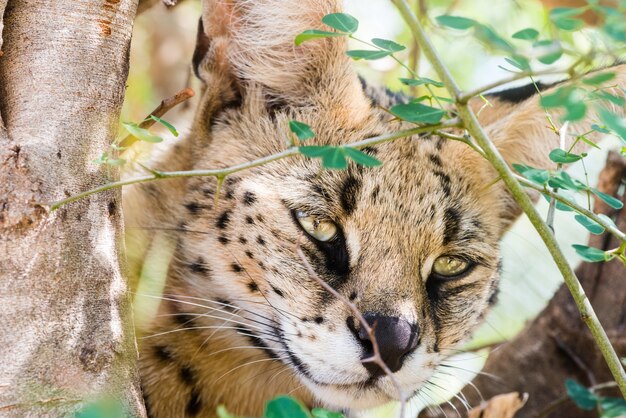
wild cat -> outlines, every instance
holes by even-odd
[[[160,310],[141,341],[140,368],[147,409],[151,417],[214,416],[221,403],[234,415],[259,416],[266,401],[281,393],[289,393],[310,406],[320,405],[350,413],[398,399],[395,386],[379,367],[360,361],[372,354],[372,344],[349,308],[312,280],[295,251],[296,239],[316,274],[353,302],[375,328],[383,359],[407,395],[418,396],[443,360],[471,334],[495,300],[500,272],[499,240],[520,211],[488,163],[464,144],[430,135],[400,139],[363,150],[383,163],[377,168],[350,164],[347,170],[320,170],[320,163],[301,156],[277,161],[226,177],[216,201],[217,181],[205,178],[168,180],[135,187],[126,197],[127,222],[131,225],[158,225],[168,232],[162,235],[174,249]],[[340,145],[410,127],[384,111],[402,98],[361,82],[346,54],[345,38],[320,39],[294,47],[294,37],[303,30],[320,27],[321,16],[341,11],[340,1],[216,0],[205,2],[193,66],[205,86],[191,133],[152,165],[167,170],[227,167],[283,151],[290,119],[309,124],[316,134],[312,144]],[[532,88],[521,88],[491,96],[491,105],[480,114],[481,122],[508,162],[550,167],[548,152],[558,146],[558,138],[544,127],[545,115]],[[152,230],[136,231],[134,239],[153,239]],[[624,66],[613,67],[623,85]]]

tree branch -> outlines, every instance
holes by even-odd
[[[463,96],[456,82],[432,45],[420,23],[405,0],[391,0],[397,7],[421,47],[422,51],[429,61],[448,90],[451,96],[456,102],[459,115],[468,131],[485,153],[486,157],[500,176],[515,200],[526,214],[533,225],[538,232],[556,263],[573,298],[584,322],[588,326],[620,389],[622,395],[626,397],[626,373],[610,341],[573,270],[565,258],[549,227],[544,222],[528,196],[495,146],[485,133],[472,110],[467,104],[460,101]]]
[[[264,165],[271,162],[301,154],[298,147],[289,147],[284,151],[244,163],[221,169],[196,170],[164,172],[149,169],[153,174],[150,176],[139,177],[121,181],[106,184],[69,197],[65,199],[54,202],[41,204],[48,206],[53,211],[64,205],[95,194],[124,186],[158,180],[171,178],[190,177],[215,177],[219,179],[234,173],[245,170]],[[378,136],[354,142],[343,146],[358,149],[391,141],[396,139],[428,132],[436,131],[441,129],[459,127],[459,120],[455,118],[436,125],[418,127]]]
[[[194,91],[190,88],[185,88],[177,93],[173,96],[163,100],[138,126],[142,128],[147,129],[154,125],[157,122],[149,117],[151,116],[162,117],[173,108],[191,98],[195,95]],[[119,144],[119,148],[127,148],[133,145],[138,139],[131,135],[127,135]]]

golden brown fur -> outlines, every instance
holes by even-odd
[[[126,196],[127,224],[146,228],[133,231],[133,239],[148,248],[156,227],[175,247],[159,312],[141,340],[140,368],[147,405],[152,417],[213,416],[220,403],[237,415],[260,415],[265,401],[281,393],[291,393],[308,404],[355,411],[387,402],[396,396],[388,377],[371,380],[360,362],[361,350],[348,329],[350,311],[309,278],[293,247],[300,233],[291,211],[300,210],[337,223],[342,230],[349,259],[348,273],[337,272],[313,240],[302,239],[301,246],[319,275],[356,303],[361,311],[402,317],[419,326],[421,342],[395,376],[408,392],[417,394],[442,359],[471,334],[494,299],[499,275],[499,239],[518,213],[490,166],[465,144],[428,136],[402,139],[367,150],[384,163],[381,167],[367,168],[351,165],[347,171],[321,171],[319,163],[299,156],[228,176],[215,205],[216,179],[208,178],[164,181],[137,187]],[[292,40],[301,30],[318,27],[321,15],[340,10],[337,1],[218,0],[205,2],[202,59],[197,70],[206,85],[192,132],[152,166],[169,170],[227,167],[285,150],[290,118],[309,124],[317,134],[311,143],[337,145],[405,128],[409,125],[394,120],[379,106],[388,107],[393,100],[379,89],[366,95],[344,52],[345,40],[336,38],[314,41],[296,49]],[[547,152],[558,145],[558,137],[545,128],[545,117],[534,97],[514,105],[495,100],[480,118],[508,161],[548,168]],[[455,253],[476,262],[476,267],[466,278],[435,284],[428,278],[435,257]],[[135,275],[141,269],[141,256],[132,262]],[[624,66],[620,67],[619,83],[624,84]]]

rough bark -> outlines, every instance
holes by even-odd
[[[136,354],[129,299],[120,268],[122,233],[119,191],[98,195],[49,213],[41,203],[53,201],[103,183],[113,174],[91,162],[106,149],[115,136],[128,70],[128,57],[136,0],[8,0],[0,0],[0,12],[5,6],[3,55],[0,59],[0,112],[6,128],[0,131],[0,315],[0,416],[69,416],[103,395],[121,401],[131,415],[144,416],[135,364]]]
[[[517,418],[542,416],[552,418],[595,417],[597,413],[580,410],[565,398],[565,379],[574,379],[587,386],[612,381],[611,375],[587,328],[582,321],[567,288],[563,285],[542,313],[513,340],[493,351],[483,369],[489,375],[480,375],[472,382],[484,398],[489,399],[496,395],[515,391],[529,394],[528,403],[516,414]],[[606,263],[584,263],[577,270],[577,275],[620,357],[626,357],[626,267],[616,260]],[[626,178],[626,159],[612,152],[600,177],[599,189],[615,196]],[[613,218],[620,230],[626,230],[626,210],[615,211],[602,202],[597,200],[595,208],[597,213],[603,213]],[[589,245],[607,250],[619,247],[617,240],[607,234],[599,236],[591,236]],[[463,391],[471,405],[478,405],[482,401],[474,388],[468,387]],[[449,416],[456,416],[452,408],[443,408]],[[604,391],[603,394],[619,396],[619,392]],[[626,202],[626,193],[622,192],[621,200]],[[464,410],[462,405],[456,404],[459,411]]]

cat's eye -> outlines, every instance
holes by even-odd
[[[296,211],[295,215],[297,220],[303,229],[312,237],[321,242],[328,242],[336,236],[338,230],[336,225],[331,221],[320,219],[305,212],[301,211]]]
[[[443,278],[448,278],[453,279],[469,271],[473,264],[460,257],[446,255],[438,258],[435,261],[432,268],[432,272],[437,276]]]

